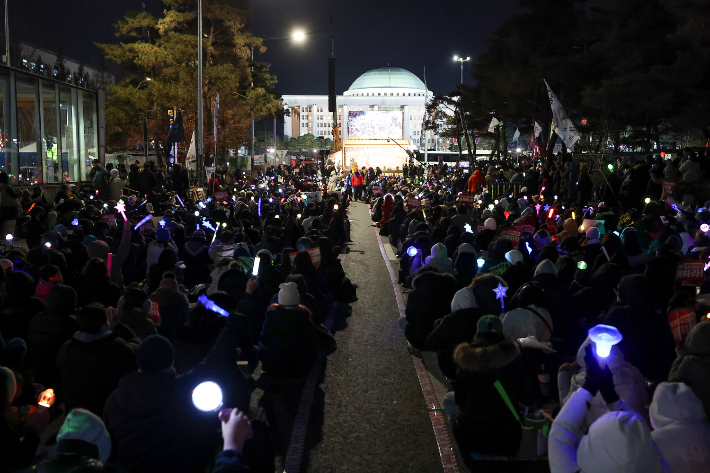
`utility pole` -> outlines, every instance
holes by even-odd
[[[341,148],[340,143],[339,128],[337,117],[338,112],[336,91],[335,72],[335,39],[333,29],[333,21],[332,17],[330,21],[331,29],[331,56],[328,69],[329,75],[328,93],[329,97],[329,111],[332,112],[334,153],[340,151]],[[344,124],[347,117],[344,117]]]
[[[8,6],[9,0],[5,0],[5,30],[6,52],[6,60],[5,62],[7,66],[10,66],[10,44],[9,21],[9,13]]]
[[[253,172],[254,164],[255,142],[255,128],[254,113],[252,110],[251,117],[251,141],[250,164],[250,172]],[[254,87],[253,76],[254,48],[252,45],[251,50],[251,60],[252,64],[251,69],[251,85],[252,91]]]
[[[203,59],[202,44],[203,32],[202,9],[202,0],[198,0],[198,128],[198,141],[197,150],[198,164],[197,177],[199,182],[204,172],[204,158],[203,154],[204,150],[203,121],[204,120],[203,111],[203,79],[202,75],[203,69]]]

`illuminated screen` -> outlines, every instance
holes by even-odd
[[[403,138],[403,111],[350,111],[348,118],[348,139],[387,139],[385,138],[399,139]]]
[[[397,168],[402,169],[403,165],[407,163],[408,158],[407,154],[403,150],[396,146],[365,146],[348,147],[344,149],[346,159],[350,166],[357,165],[358,169],[364,166],[367,168],[371,167],[374,168],[379,167],[382,169],[393,169]]]

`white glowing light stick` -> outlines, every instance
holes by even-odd
[[[223,396],[222,391],[218,384],[212,381],[207,381],[199,384],[192,392],[192,400],[195,407],[199,410],[205,412],[210,412],[215,411],[221,407],[223,402]]]

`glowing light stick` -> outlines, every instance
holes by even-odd
[[[193,405],[199,410],[205,412],[211,412],[215,411],[221,407],[223,402],[223,394],[221,389],[218,384],[212,381],[205,381],[196,386],[192,393],[192,397]]]
[[[600,324],[588,330],[588,334],[591,341],[595,343],[596,347],[596,352],[599,357],[604,358],[609,356],[612,346],[616,345],[624,338],[616,327]]]
[[[704,232],[708,232],[709,229],[710,231],[710,226],[707,224],[703,224],[700,226],[700,230]]]
[[[29,208],[27,212],[27,213],[31,213],[29,212],[34,208],[36,204],[34,202]]]
[[[466,232],[470,233],[474,233],[473,232],[472,228],[470,224],[466,223],[464,226]]]
[[[575,212],[572,212],[572,219],[575,220],[576,220],[576,217]]]
[[[48,408],[52,406],[56,400],[56,396],[53,389],[47,389],[41,393],[38,399],[38,405],[44,408]]]
[[[501,307],[502,311],[506,311],[505,310],[504,298],[506,297],[506,293],[508,288],[503,286],[499,283],[497,288],[493,289],[493,291],[496,295],[496,299],[500,299],[501,303]]]
[[[212,311],[221,315],[227,317],[229,316],[229,312],[216,305],[215,303],[204,294],[203,294],[198,297],[198,301],[204,305],[206,309]]]
[[[339,208],[339,207],[336,203],[334,206],[334,210],[338,210]]]
[[[252,276],[258,276],[259,272],[260,260],[261,262],[261,257],[256,257],[254,261],[254,265],[252,271]]]
[[[545,211],[551,210],[549,209],[551,208],[550,205],[545,205],[544,208]]]
[[[114,208],[120,212],[124,219],[124,221],[127,221],[128,220],[125,213],[125,204],[121,201],[120,200]]]
[[[427,219],[425,211],[423,209],[422,214],[423,212],[423,216],[426,220],[426,217]]]
[[[407,250],[407,254],[411,257],[415,257],[418,252],[417,248],[410,246]]]
[[[144,205],[149,201],[145,200],[139,205],[142,206]]]
[[[540,204],[536,204],[535,206],[537,214],[539,215],[540,210],[541,206]]]
[[[580,261],[577,265],[578,269],[585,270],[583,269],[587,269],[587,263],[584,261]]]
[[[152,216],[150,215],[148,215],[140,221],[134,228],[134,230],[138,230],[140,226],[141,226],[152,218]]]
[[[494,204],[489,204],[489,206],[488,206],[490,210],[493,210],[494,208]]]
[[[211,230],[216,233],[218,230],[218,229],[214,227],[207,221],[203,221],[202,224],[205,228],[209,228]]]
[[[554,214],[554,209],[550,209],[548,216],[548,218],[552,218],[553,212]]]
[[[533,250],[530,245],[530,243],[526,241],[525,243],[526,245],[527,250],[530,256],[531,253],[532,255]]]
[[[107,264],[107,266],[109,274],[111,273],[112,257],[113,256],[112,253],[108,253]]]
[[[259,198],[258,207],[258,216],[261,217],[261,197]]]
[[[196,210],[194,213],[194,214],[197,218],[200,214],[200,212]]]
[[[646,205],[647,204],[650,203],[651,199],[647,197],[645,200]]]
[[[93,200],[94,198],[93,194],[92,196],[91,194],[90,199]]]
[[[202,209],[205,209],[206,207],[205,203],[201,202],[198,202],[198,206]]]
[[[478,258],[477,260],[477,264],[479,268],[482,268],[484,266],[485,262],[486,261],[482,258]]]
[[[212,201],[212,199],[213,198],[209,197],[206,199],[206,203],[207,201],[208,203]]]
[[[227,227],[227,223],[225,221],[222,225],[223,228],[226,228]]]
[[[46,242],[45,245],[46,248],[50,249],[52,245],[51,244],[50,242]]]
[[[166,224],[165,220],[161,219],[158,223],[160,224],[161,228],[164,228]]]
[[[605,247],[602,247],[602,249],[608,261],[610,261],[610,258],[607,251]]]

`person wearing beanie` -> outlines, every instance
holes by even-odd
[[[541,274],[548,274],[552,275],[557,276],[557,270],[554,264],[550,260],[546,259],[539,263],[535,269],[534,276],[537,276]]]
[[[571,395],[553,422],[549,435],[549,460],[551,473],[569,473],[573,472],[594,473],[660,473],[667,470],[662,467],[662,460],[654,444],[650,430],[644,418],[631,410],[615,391],[614,376],[607,366],[604,370],[600,367],[591,345],[587,345],[585,351],[587,371],[584,385]],[[599,392],[608,411],[595,421],[586,432],[583,427],[588,409],[592,406],[591,402]]]
[[[77,323],[79,331],[69,340],[62,345],[56,357],[56,362],[61,378],[66,411],[79,407],[87,409],[97,415],[102,415],[105,402],[122,377],[136,370],[136,352],[140,341],[128,327],[118,322],[111,330],[105,308],[96,302],[83,307],[77,312]]]
[[[710,411],[710,323],[698,323],[690,332],[685,340],[683,348],[678,350],[678,356],[673,363],[668,379],[669,382],[682,382],[691,388],[704,407],[706,417]]]
[[[297,285],[294,281],[280,284],[278,295],[278,303],[270,305],[266,312],[266,316],[258,347],[263,369],[267,376],[282,380],[305,379],[314,361],[320,347],[317,331],[311,319],[311,312],[301,304]]]
[[[174,367],[175,352],[172,343],[162,335],[151,335],[145,339],[138,350],[136,358],[139,371],[122,378],[106,402],[103,416],[114,443],[114,458],[117,465],[128,471],[202,471],[213,461],[215,448],[219,445],[219,439],[214,436],[216,413],[204,413],[195,408],[192,402],[192,392],[196,386],[206,379],[216,382],[222,387],[225,406],[247,411],[249,407],[250,392],[245,374],[237,368],[238,345],[243,336],[241,329],[243,317],[236,312],[231,312],[213,347],[204,359],[189,371],[178,375]]]
[[[454,273],[452,260],[446,255],[448,254],[447,249],[442,243],[436,243],[431,250],[431,255],[425,258],[425,266],[433,267],[438,272],[452,274]],[[415,275],[420,268],[413,268],[409,272]]]
[[[651,425],[654,429],[651,434],[653,440],[661,456],[672,472],[704,473],[708,471],[708,458],[710,458],[710,424],[702,404],[691,388],[684,384],[670,382],[659,384],[655,391],[649,412]]]
[[[503,334],[503,327],[499,317],[487,315],[478,319],[477,332],[472,343],[462,343],[455,349],[453,357],[456,364],[457,370],[454,392],[447,393],[443,402],[445,409],[450,418],[454,436],[463,455],[514,455],[519,448],[522,432],[520,424],[494,386],[492,380],[498,380],[514,407],[521,403],[527,405],[532,402],[534,393],[521,358],[521,349],[515,341],[506,340]]]
[[[550,244],[552,242],[552,238],[547,230],[540,230],[533,237],[535,242],[539,249],[543,247]]]
[[[412,281],[412,289],[407,300],[405,314],[406,326],[404,327],[405,335],[410,344],[419,350],[428,350],[427,339],[433,329],[433,325],[436,320],[443,317],[451,312],[451,302],[457,290],[455,279],[449,274],[441,274],[431,269],[420,272]]]

